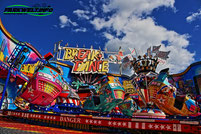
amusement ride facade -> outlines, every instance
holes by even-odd
[[[7,118],[28,123],[57,127],[78,129],[85,131],[96,131],[122,133],[123,132],[132,133],[137,132],[149,132],[158,133],[162,132],[171,133],[175,132],[194,133],[201,133],[200,121],[201,117],[200,113],[201,93],[201,62],[194,63],[187,68],[183,73],[169,75],[168,68],[161,70],[158,74],[156,71],[159,62],[167,59],[170,52],[160,51],[160,46],[154,46],[147,49],[147,53],[143,55],[133,55],[134,49],[129,54],[124,56],[121,46],[118,52],[101,51],[101,49],[71,47],[65,46],[60,46],[61,41],[56,44],[53,54],[49,53],[43,56],[29,43],[16,40],[11,34],[6,31],[0,20],[0,40],[1,44],[0,49],[0,87],[1,99],[0,106],[2,115]],[[120,68],[120,74],[113,74],[109,73],[109,64],[119,64]],[[130,76],[122,75],[122,69],[126,67],[132,68],[134,73]],[[67,61],[72,63],[66,65]],[[108,58],[103,57],[107,54]]]

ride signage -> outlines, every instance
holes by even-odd
[[[77,48],[63,47],[64,51],[63,61],[70,61],[74,63],[73,70],[72,68],[72,73],[107,73],[109,70],[109,65],[108,60],[106,60],[104,59],[104,55],[102,51],[101,50],[89,49],[81,48]]]

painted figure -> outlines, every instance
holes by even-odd
[[[167,78],[168,74],[168,69],[165,69],[161,71],[157,79],[153,80],[149,85],[148,87],[150,91],[150,98],[158,108],[162,110],[166,113],[170,115],[180,115],[185,116],[194,115],[198,113],[199,111],[199,109],[194,100],[191,99],[187,96],[177,96],[176,93],[176,88],[169,83]]]

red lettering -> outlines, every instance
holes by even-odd
[[[90,71],[95,72],[96,72],[96,69],[97,61],[93,61],[95,62],[91,61],[91,64],[90,64],[88,72],[92,72]]]
[[[82,64],[82,61],[74,61],[74,66],[73,71],[76,72],[77,72],[78,66],[81,62]]]
[[[88,57],[88,56],[91,52],[91,50],[80,49],[78,53],[78,60],[83,60]]]
[[[101,71],[100,66],[101,63],[102,65],[102,61],[97,61],[97,65],[96,69],[99,73]]]
[[[84,58],[83,57],[85,50],[83,49],[79,49],[78,56],[78,60],[83,60]]]
[[[85,57],[86,59],[87,57],[90,52],[90,50],[84,50],[86,51],[83,57],[82,57],[84,61]]]

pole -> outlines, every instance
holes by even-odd
[[[3,102],[6,90],[9,80],[11,69],[11,67],[10,67],[7,75],[6,82],[4,86],[2,97],[0,103],[0,109],[1,109]]]
[[[119,67],[120,69],[120,75],[122,75],[122,62]]]

